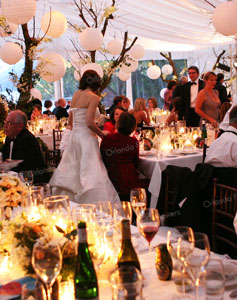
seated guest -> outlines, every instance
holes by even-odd
[[[69,116],[66,107],[65,109],[66,104],[67,104],[65,99],[63,98],[62,98],[57,101],[57,106],[54,111],[54,115],[56,116],[57,120],[61,120],[60,119],[65,117],[66,119]]]
[[[216,167],[237,167],[237,106],[234,106],[231,110],[229,116],[229,125],[225,132],[218,138],[213,142],[208,150],[205,162],[206,163],[210,164]]]
[[[127,112],[121,113],[118,123],[118,132],[110,135],[105,136],[102,141],[100,148],[103,160],[108,171],[108,174],[119,195],[121,200],[129,200],[130,190],[137,187],[147,188],[149,183],[149,179],[140,179],[138,172],[136,169],[138,165],[139,159],[139,142],[134,138],[129,135],[135,130],[136,126],[136,120],[134,116]]]
[[[35,104],[33,107],[33,111],[32,111],[30,119],[32,120],[30,121],[35,121],[40,118],[42,117],[42,106],[38,105],[40,104]]]
[[[119,107],[116,107],[114,111],[112,113],[110,119],[110,121],[105,123],[104,125],[104,129],[103,130],[111,134],[117,132],[116,125],[119,119],[120,115],[124,112],[125,112],[125,109],[123,107],[117,106]]]
[[[52,106],[52,101],[48,100],[46,100],[44,104],[44,107],[47,109],[42,113],[49,116],[54,114],[52,112],[50,109]]]
[[[124,96],[116,96],[113,101],[113,103],[110,107],[110,108],[106,110],[106,113],[110,115],[110,117],[113,111],[114,111],[115,107],[120,106],[122,106],[122,101]]]
[[[134,109],[130,110],[129,113],[131,113],[135,118],[137,122],[137,127],[142,127],[144,122],[147,126],[148,125],[150,124],[150,120],[148,112],[148,110],[146,107],[146,100],[143,98],[137,98],[135,102]]]
[[[130,101],[125,95],[121,95],[123,98],[121,104],[121,106],[126,110],[124,111],[128,111],[130,106]]]
[[[219,129],[220,129],[219,136],[225,131],[226,131],[229,125],[229,114],[232,108],[233,107],[237,105],[237,96],[235,96],[234,98],[233,96],[233,101],[231,106],[227,112],[226,112],[223,120],[220,124]]]
[[[149,98],[148,99],[148,111],[150,115],[151,115],[154,108],[157,108],[157,101],[155,97],[151,97]]]
[[[216,83],[215,88],[219,93],[219,98],[221,102],[221,103],[228,102],[229,102],[229,100],[227,94],[227,90],[225,86],[223,85],[224,79],[224,74],[220,73],[217,74],[217,79]]]
[[[164,94],[164,110],[169,110],[172,102],[172,97],[175,86],[176,88],[177,82],[174,80],[170,80],[167,85],[167,87]]]
[[[175,97],[177,98],[174,98],[172,102],[173,102],[172,104],[173,108],[168,117],[166,121],[166,122],[169,126],[172,122],[176,123],[178,120],[179,112],[180,108],[180,104],[181,100],[180,97]]]
[[[31,170],[35,171],[34,176],[35,182],[44,182],[47,176],[46,171],[44,164],[42,153],[38,142],[34,135],[29,132],[26,128],[27,122],[27,118],[26,114],[19,110],[16,110],[9,113],[6,119],[4,127],[7,136],[2,151],[4,160],[9,159],[20,160],[24,160],[16,167],[12,170],[18,172],[26,170]]]

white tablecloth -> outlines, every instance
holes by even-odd
[[[36,137],[40,138],[47,146],[49,150],[53,150],[53,135],[51,134],[43,134],[41,135],[36,135]]]
[[[163,170],[165,170],[168,165],[171,165],[191,168],[189,169],[194,170],[197,164],[202,162],[202,152],[196,154],[184,155],[179,155],[171,157],[165,157],[157,159],[157,156],[145,157],[140,157],[139,165],[139,169],[146,177],[150,179],[150,182],[148,190],[152,193],[150,207],[156,208],[157,203],[161,185],[161,175]]]

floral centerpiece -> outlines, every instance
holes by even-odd
[[[28,190],[26,186],[18,177],[5,174],[2,175],[0,175],[0,206],[3,207],[15,207],[19,206],[24,205],[27,196]]]
[[[61,280],[65,281],[73,277],[74,273],[76,258],[76,239],[77,233],[70,219],[64,219],[64,224],[63,229],[57,225],[57,217],[53,216],[49,211],[45,210],[43,206],[37,207],[32,206],[28,211],[19,212],[14,218],[0,222],[0,232],[1,236],[0,245],[0,252],[8,252],[14,261],[17,261],[19,265],[23,270],[26,275],[34,275],[35,273],[31,263],[31,259],[34,243],[35,245],[36,240],[43,237],[49,241],[54,240],[59,244],[62,252],[63,262],[61,273]]]

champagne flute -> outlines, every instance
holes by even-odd
[[[203,272],[204,272],[210,257],[210,247],[208,237],[206,234],[197,232],[198,233],[194,233],[194,248],[191,254],[186,258],[187,270],[188,271],[191,278],[195,284],[195,299],[198,299],[198,292],[200,281],[200,277]]]
[[[147,208],[149,209],[146,209],[137,215],[137,225],[140,232],[145,238],[147,241],[149,245],[149,252],[151,252],[151,242],[154,237],[158,231],[158,230],[160,226],[160,217],[157,209],[151,208]]]
[[[146,205],[147,201],[146,193],[145,189],[141,188],[133,188],[135,189],[131,189],[130,194],[130,201],[133,209],[136,215],[146,209]]]
[[[19,177],[27,186],[31,186],[33,183],[34,179],[34,175],[32,170],[27,170],[19,172]]]
[[[186,258],[192,253],[194,246],[194,235],[193,231],[191,227],[182,226],[178,226],[173,228],[167,232],[167,248],[169,252],[172,257],[173,258],[178,261],[182,268],[182,289],[183,295],[185,292],[185,281],[184,276],[186,269],[185,267],[186,263]]]
[[[42,239],[36,242],[33,249],[32,258],[32,265],[36,273],[45,285],[46,289],[47,296],[47,300],[51,300],[51,288],[57,277],[60,272],[62,265],[62,256],[61,251],[58,245],[52,242],[48,242]]]

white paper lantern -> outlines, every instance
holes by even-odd
[[[85,29],[80,33],[79,38],[81,46],[86,50],[91,51],[97,50],[100,48],[101,48],[103,41],[103,36],[101,32],[98,28],[89,27]]]
[[[143,57],[145,53],[145,50],[143,46],[138,44],[136,45],[135,45],[131,48],[130,53],[131,57],[133,57],[135,59],[139,59]]]
[[[3,24],[7,26],[0,26],[0,37],[5,37],[10,35],[16,32],[16,31],[18,27],[19,26],[15,24],[11,22],[10,22],[7,20],[6,19],[3,15],[1,8],[0,9],[0,18],[2,18],[2,21],[6,24]]]
[[[123,81],[125,81],[129,79],[131,75],[131,73],[127,73],[120,70],[118,74],[119,79]]]
[[[23,55],[21,47],[18,44],[10,42],[6,42],[2,47],[0,51],[0,56],[2,60],[6,63],[11,65],[15,64],[20,61]]]
[[[130,73],[135,71],[138,67],[138,61],[133,59],[130,57],[129,56],[126,60],[126,65],[124,62],[120,67],[121,71],[126,73]]]
[[[75,80],[79,81],[80,79],[79,71],[77,70],[74,71],[74,76]]]
[[[3,14],[7,20],[13,23],[18,25],[27,23],[29,21],[35,16],[36,10],[36,0],[2,0],[1,2],[1,6]]]
[[[83,65],[84,64],[79,53],[75,52],[71,54],[70,61],[72,65],[76,70],[81,69],[81,68]]]
[[[166,64],[162,66],[162,70],[161,68],[163,74],[168,75],[172,74],[173,70],[173,67],[171,65],[167,64]]]
[[[99,64],[95,63],[89,63],[85,65],[81,68],[81,76],[82,76],[84,72],[88,70],[92,70],[96,71],[98,75],[102,78],[103,78],[103,69]]]
[[[156,65],[152,65],[152,66],[148,68],[147,73],[147,75],[149,78],[154,80],[159,78],[161,74],[161,72],[160,68]]]
[[[228,1],[230,2],[226,2],[222,3],[216,7],[213,13],[212,19],[213,23],[214,26],[217,31],[224,35],[236,35],[237,33],[237,1]]]
[[[37,89],[36,88],[32,88],[30,91],[31,96],[33,96],[33,97],[38,99],[41,100],[42,100],[42,96],[41,92]]]
[[[45,80],[49,82],[52,82],[60,80],[64,75],[66,71],[66,63],[64,59],[60,54],[53,52],[48,52],[41,56],[40,60],[39,61],[38,67],[39,67],[40,76]],[[42,68],[40,67],[39,66],[41,66],[41,62],[43,67]]]
[[[57,11],[52,11],[47,13],[42,17],[41,24],[41,28],[44,33],[51,37],[56,38],[60,36],[66,31],[67,27],[67,20],[66,18],[61,12]]]
[[[164,94],[167,88],[163,88],[160,92],[160,96],[164,99]]]
[[[115,55],[120,54],[122,50],[123,46],[122,42],[118,40],[114,39],[115,40],[111,40],[107,45],[107,49],[110,54]]]

